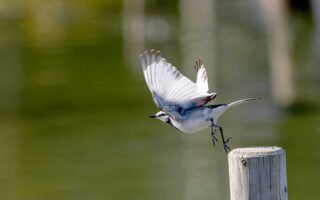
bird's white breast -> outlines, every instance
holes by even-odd
[[[211,124],[210,118],[212,117],[211,114],[212,113],[211,110],[207,109],[199,109],[195,110],[190,113],[188,113],[187,117],[186,117],[182,119],[172,120],[173,125],[180,130],[186,133],[192,133],[197,132],[204,129],[209,128]]]

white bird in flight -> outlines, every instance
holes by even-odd
[[[144,77],[148,87],[151,92],[154,102],[161,111],[149,117],[158,119],[185,133],[193,133],[207,128],[211,128],[211,138],[214,146],[216,141],[218,141],[215,135],[217,128],[220,132],[222,141],[225,150],[227,153],[230,149],[227,144],[230,138],[225,140],[222,127],[217,124],[217,121],[220,115],[230,108],[248,101],[255,100],[258,98],[251,98],[239,100],[228,104],[205,105],[216,97],[216,93],[209,93],[207,72],[201,59],[196,60],[194,67],[197,73],[197,79],[195,83],[180,73],[172,64],[168,63],[166,59],[161,57],[160,51],[150,50],[152,51],[147,51],[140,55],[141,65],[142,65]]]

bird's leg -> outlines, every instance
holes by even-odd
[[[217,126],[216,128],[216,126],[213,122],[213,119],[210,119],[211,123],[211,137],[213,145],[215,146],[215,141],[219,142],[218,141],[218,140],[215,136]]]
[[[222,141],[224,146],[224,151],[225,149],[226,153],[231,150],[228,146],[227,144],[231,138],[232,137],[227,138],[227,140],[224,139],[224,137],[223,130],[221,126],[215,125],[216,128],[218,128],[221,134]]]

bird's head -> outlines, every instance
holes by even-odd
[[[151,115],[150,118],[156,118],[162,121],[163,122],[168,123],[170,122],[170,118],[169,117],[165,112],[161,111],[160,111],[154,115]]]

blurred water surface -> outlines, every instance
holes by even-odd
[[[18,1],[0,0],[0,198],[9,200],[24,199],[210,199],[229,199],[227,158],[221,144],[212,147],[209,131],[191,135],[183,134],[160,122],[146,117],[157,111],[142,77],[138,56],[142,51],[152,48],[160,49],[165,57],[193,80],[195,76],[192,67],[194,58],[203,57],[208,69],[211,90],[219,93],[215,103],[227,102],[247,97],[263,97],[262,101],[244,105],[229,111],[219,120],[227,136],[233,137],[230,144],[232,148],[263,145],[282,146],[287,152],[288,185],[290,199],[316,199],[319,195],[317,183],[319,179],[320,155],[317,150],[320,137],[319,92],[320,76],[320,13],[319,4],[312,0],[310,7],[287,6],[283,15],[263,0],[229,1],[201,1],[195,5],[189,0],[173,1],[117,0],[99,1]],[[284,29],[277,26],[279,20]]]

